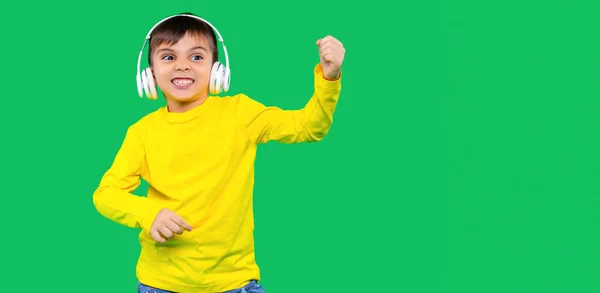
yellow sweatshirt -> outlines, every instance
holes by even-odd
[[[324,138],[330,129],[341,88],[341,78],[333,81],[324,79],[319,63],[314,70],[314,93],[303,109],[289,110],[266,106],[242,94],[224,97],[210,97],[201,105],[184,113],[173,113],[163,107],[147,115],[129,127],[122,145],[109,169],[104,175],[93,197],[93,202],[99,213],[111,220],[126,226],[141,229],[139,236],[141,251],[136,269],[138,280],[150,286],[177,292],[211,293],[231,290],[242,286],[252,279],[260,280],[259,269],[255,261],[253,231],[254,227],[252,205],[255,153],[258,144],[273,141],[284,143],[316,142]],[[192,225],[193,230],[171,238],[165,243],[157,243],[148,233],[156,214],[161,208],[171,209]],[[141,184],[140,177],[150,184],[146,197],[131,194]]]

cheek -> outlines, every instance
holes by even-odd
[[[205,75],[210,73],[212,66],[212,64],[208,64],[207,62],[203,62],[202,64],[196,64],[196,66],[194,66],[194,68],[197,72],[202,74]]]
[[[208,79],[211,73],[212,67],[210,66],[204,65],[196,68],[197,78],[203,79]]]
[[[170,79],[169,75],[166,73],[169,72],[164,70],[164,69],[155,69],[154,72],[155,79],[159,82],[169,81]]]
[[[163,75],[163,70],[161,68],[157,67],[155,67],[153,71],[155,76],[155,77],[160,78],[161,75]]]

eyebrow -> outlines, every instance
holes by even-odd
[[[191,47],[190,51],[199,50],[197,49],[202,50],[208,52],[207,49],[201,46],[197,46],[192,48]],[[157,49],[157,53],[159,53],[163,51],[170,52],[174,52],[172,49],[168,48],[163,48],[158,50]]]

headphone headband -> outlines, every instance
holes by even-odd
[[[206,20],[200,17],[194,15],[186,14],[176,14],[178,15],[173,15],[165,18],[160,21],[153,26],[149,31],[146,37],[146,40],[150,39],[152,33],[155,28],[162,23],[167,20],[175,17],[182,16],[194,18],[199,20],[207,24],[214,30],[218,37],[220,42],[223,43],[223,41],[222,37],[216,28],[216,27]]]

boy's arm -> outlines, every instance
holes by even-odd
[[[333,121],[333,115],[341,92],[341,67],[344,58],[345,50],[341,42],[330,36],[316,41],[319,47],[320,63],[314,68],[314,90],[313,94],[307,103],[302,109],[294,110],[283,110],[277,107],[266,106],[243,95],[240,104],[244,126],[253,141],[257,143],[265,143],[271,141],[287,143],[313,142],[322,140],[328,132]]]
[[[125,138],[110,168],[103,176],[98,187],[93,194],[93,202],[98,212],[109,219],[125,226],[139,228],[149,231],[155,217],[162,207],[157,203],[150,199],[132,194],[133,191],[142,183],[140,178],[146,167],[145,158],[139,125],[135,124],[128,129]]]

